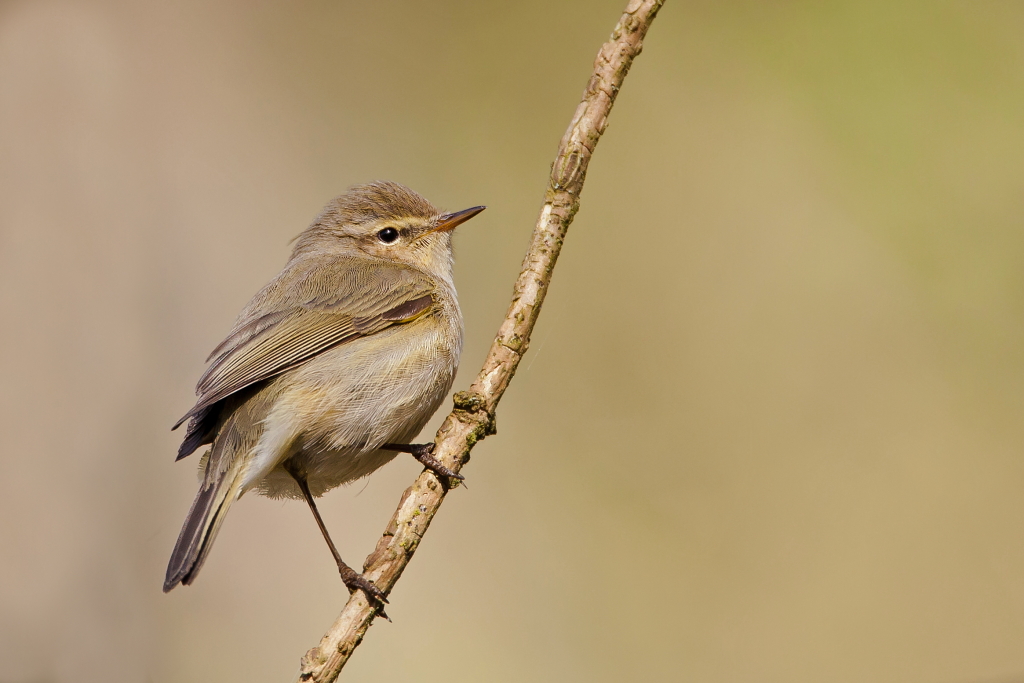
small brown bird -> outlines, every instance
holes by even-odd
[[[163,591],[194,581],[232,502],[251,489],[274,498],[303,498],[307,502],[333,554],[346,587],[385,602],[383,592],[343,562],[317,510],[313,497],[373,472],[403,450],[441,476],[461,478],[432,457],[432,444],[410,444],[448,393],[457,370],[464,328],[452,278],[452,229],[484,210],[479,206],[453,213],[441,212],[416,193],[394,182],[376,182],[354,187],[329,203],[314,223],[300,235],[286,267],[248,303],[225,340],[210,354],[211,363],[197,385],[197,403],[174,427],[191,420],[176,459],[182,459],[203,445],[212,444],[200,461],[200,487],[172,552]]]

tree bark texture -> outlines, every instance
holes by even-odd
[[[495,432],[495,409],[526,351],[567,230],[580,205],[580,195],[591,156],[606,127],[610,110],[634,58],[642,51],[642,41],[664,0],[630,0],[608,41],[599,50],[585,93],[561,141],[552,169],[546,195],[520,275],[515,284],[511,305],[478,377],[468,390],[455,394],[454,409],[436,433],[434,456],[456,472],[468,461],[470,450],[478,441]],[[393,588],[412,556],[447,493],[447,484],[427,469],[404,494],[380,541],[364,564],[364,574],[387,594]],[[368,601],[363,591],[355,591],[319,644],[302,657],[298,681],[333,682],[365,634],[380,607]]]

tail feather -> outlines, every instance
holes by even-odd
[[[206,477],[190,509],[171,555],[163,587],[164,592],[168,592],[179,583],[187,585],[193,581],[206,558],[229,508],[236,497],[241,480],[239,473],[240,468],[236,465],[225,472]]]
[[[211,448],[200,461],[200,478],[202,483],[175,544],[167,569],[163,590],[167,592],[180,583],[187,585],[193,581],[207,557],[217,534],[231,505],[240,493],[246,463],[262,433],[262,421],[268,409],[268,397],[261,398],[251,393],[244,393],[228,399],[217,413],[217,422],[210,422],[212,413],[201,412],[192,423],[181,453],[186,454],[203,444],[212,442]]]

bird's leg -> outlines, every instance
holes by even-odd
[[[286,470],[294,478],[311,510],[335,560],[342,580],[351,593],[358,589],[364,591],[371,601],[388,602],[383,592],[370,581],[347,565],[342,559],[326,528],[323,520],[319,513],[303,472],[291,461],[287,461],[284,466]],[[382,608],[379,613],[386,618]]]
[[[432,455],[435,447],[435,443],[419,444],[402,444],[386,443],[379,447],[382,449],[410,453],[413,457],[427,468],[437,475],[452,478],[461,481],[466,480],[463,476],[447,467]]]

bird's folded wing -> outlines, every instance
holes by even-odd
[[[213,361],[197,385],[198,403],[175,426],[238,391],[307,361],[322,352],[341,343],[376,333],[392,325],[409,321],[427,312],[433,304],[433,285],[425,275],[414,269],[385,262],[351,258],[322,257],[303,261],[287,268],[251,301],[225,340],[211,354]]]

